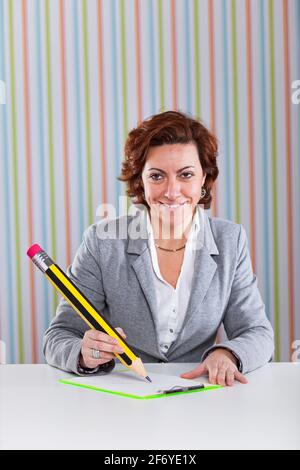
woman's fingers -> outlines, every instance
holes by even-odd
[[[198,377],[202,375],[206,372],[206,369],[204,365],[202,364],[201,364],[194,369],[193,370],[186,373],[180,375],[180,377],[188,379],[192,379]]]
[[[245,376],[238,371],[236,365],[226,355],[222,355],[222,357],[219,352],[214,355],[212,354],[208,356],[204,362],[199,365],[194,369],[188,372],[180,375],[182,378],[193,379],[198,377],[208,372],[209,380],[210,384],[217,384],[223,386],[227,385],[232,386],[235,379],[244,384],[247,384],[248,382]]]
[[[218,369],[217,365],[213,364],[208,364],[207,366],[209,378],[209,382],[212,384],[217,384]]]
[[[98,359],[94,359],[91,355],[91,349],[89,348],[84,347],[81,349],[81,353],[83,357],[85,366],[89,368],[94,368],[98,366],[98,365],[102,365],[110,361],[116,356],[112,355],[114,354],[108,355],[108,353],[101,353],[101,357]]]
[[[216,368],[209,370],[209,379],[210,383],[219,385],[224,386],[228,385],[229,386],[233,386],[235,379],[244,384],[248,383],[246,377],[237,370],[233,369],[232,366],[228,366],[223,364]]]
[[[102,347],[97,345],[94,347],[87,346],[86,349],[86,354],[90,356],[90,357],[94,359],[92,354],[92,350],[99,351],[100,353],[100,358],[98,359],[103,359],[110,360],[115,358],[115,354],[112,352],[107,352],[102,349],[99,349]],[[116,353],[119,354],[117,351],[116,349]]]
[[[106,342],[93,340],[87,339],[85,346],[91,349],[99,350],[100,352],[119,353],[123,352],[123,349],[117,344],[108,343]]]
[[[120,344],[118,339],[114,338],[103,332],[100,332],[96,330],[90,330],[85,333],[82,341],[81,354],[83,361],[81,361],[85,367],[91,368],[95,368],[96,366],[104,364],[115,358],[115,354],[122,354],[124,351]],[[98,359],[93,358],[92,354],[92,350],[100,351],[100,358]],[[119,334],[125,339],[126,336],[122,328],[116,328]]]
[[[235,379],[244,384],[247,384],[248,382],[248,381],[244,375],[238,371],[236,371],[235,374]]]
[[[122,328],[118,327],[116,329],[124,339],[126,338],[126,334],[124,332]]]
[[[90,331],[86,333],[83,340],[84,344],[92,349],[103,351],[107,352],[120,353],[124,352],[122,347],[120,345],[118,339],[112,337],[105,333],[94,330],[90,330]],[[121,336],[125,335],[126,336],[122,329],[116,328],[121,335]]]
[[[230,369],[228,369],[226,373],[226,382],[228,386],[232,386],[234,383],[235,378],[234,371]]]
[[[231,386],[234,384],[235,379],[244,384],[248,383],[247,378],[236,369],[234,369],[230,366],[222,364],[217,367],[211,368],[213,369],[208,368],[209,372],[209,379],[210,383],[219,385],[224,386],[228,385]]]
[[[217,377],[216,379],[218,384],[222,386],[225,386],[226,384],[225,377],[226,379],[226,374],[228,369],[228,365],[222,364],[219,368],[217,373]]]
[[[111,344],[117,344],[118,342],[118,340],[114,338],[103,332],[102,332],[95,330],[90,330],[86,332],[84,336],[84,340],[86,338],[92,340],[99,341]]]
[[[204,362],[191,371],[180,375],[180,377],[187,379],[193,379],[199,377],[207,372],[209,376],[209,382],[212,384],[217,384],[223,386],[233,386],[235,379],[244,384],[247,384],[248,382],[245,376],[238,371],[235,366],[231,363],[219,363],[204,361]]]
[[[80,365],[86,368],[93,369],[98,366],[106,363],[110,361],[112,359],[102,358],[98,359],[94,359],[91,355],[91,351],[89,348],[83,347],[81,348]]]

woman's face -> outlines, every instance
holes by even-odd
[[[200,163],[197,149],[194,143],[186,144],[175,144],[149,148],[146,162],[142,174],[142,179],[144,187],[145,198],[150,208],[151,216],[157,217],[163,222],[167,222],[172,225],[177,225],[190,218],[201,197],[201,189],[205,180],[205,176]]]

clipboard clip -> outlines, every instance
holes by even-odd
[[[200,384],[198,385],[186,387],[178,386],[173,386],[172,388],[165,390],[158,390],[157,394],[158,393],[163,394],[177,393],[180,392],[184,392],[192,390],[196,390],[203,389],[205,388],[204,384]]]

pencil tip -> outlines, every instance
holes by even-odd
[[[146,375],[146,379],[151,383],[152,382],[150,378],[147,376]]]

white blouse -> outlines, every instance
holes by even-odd
[[[175,290],[168,282],[164,280],[160,272],[155,244],[153,231],[149,215],[147,214],[148,245],[150,250],[151,256],[152,266],[154,274],[154,283],[157,299],[157,314],[154,319],[160,349],[163,354],[167,353],[171,345],[176,339],[182,327],[187,310],[191,292],[192,280],[194,272],[195,254],[196,254],[194,242],[197,238],[200,228],[200,223],[198,211],[196,211],[186,244],[183,262]]]

